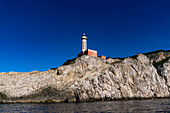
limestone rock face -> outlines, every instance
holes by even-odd
[[[112,64],[116,62],[120,62],[121,60],[118,58],[112,59],[114,58],[107,58],[106,63],[108,63]]]
[[[165,82],[165,83],[168,87],[169,93],[170,91],[170,58],[169,60],[165,62],[165,63],[158,66],[158,72],[161,77],[164,78]]]
[[[156,61],[154,62],[158,62],[168,57],[170,57],[170,51],[168,50],[169,51],[160,50],[158,51],[156,51],[144,54],[150,59],[151,62]]]
[[[146,56],[142,54],[138,54],[136,57],[130,58],[126,58],[122,60],[116,61],[112,60],[108,61],[95,57],[85,55],[77,58],[73,64],[62,66],[54,70],[50,70],[43,72],[13,73],[0,73],[0,101],[5,102],[59,102],[91,101],[92,100],[113,99],[130,98],[139,98],[162,97],[170,97],[170,60],[164,63],[163,66],[157,69],[153,66],[151,60]]]

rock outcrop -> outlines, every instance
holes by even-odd
[[[0,101],[3,102],[71,102],[82,101],[105,100],[125,99],[132,98],[142,98],[165,97],[170,97],[170,60],[168,60],[162,64],[160,64],[156,67],[154,67],[152,59],[146,55],[142,54],[138,54],[134,57],[130,57],[122,59],[117,59],[115,60],[110,58],[106,60],[90,56],[85,55],[77,58],[72,61],[70,65],[64,65],[56,69],[52,69],[44,72],[37,72],[18,73],[14,72],[6,73],[0,73]],[[160,60],[153,60],[156,62],[160,61],[164,58],[160,58]],[[165,58],[169,57],[167,55]]]
[[[165,51],[163,50],[157,50],[159,51],[154,51],[147,53],[143,54],[145,55],[149,58],[151,62],[155,62],[153,61],[158,62],[162,60],[168,58],[166,57],[170,57],[170,50]]]
[[[158,74],[162,77],[164,78],[165,82],[165,83],[168,87],[169,93],[170,91],[170,57],[167,58],[163,60],[166,62],[160,63],[159,63],[157,67],[156,66]]]

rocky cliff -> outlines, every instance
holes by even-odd
[[[85,55],[72,60],[67,61],[64,65],[56,69],[52,69],[44,72],[38,72],[38,71],[23,73],[12,72],[8,73],[0,73],[0,101],[3,102],[69,102],[82,101],[105,100],[125,99],[134,98],[141,98],[164,97],[170,97],[170,66],[169,51],[160,51],[164,53],[160,53],[158,50],[157,52],[148,54],[138,54],[132,57],[125,58],[121,59],[119,58],[115,59],[109,58],[105,60],[98,58]]]

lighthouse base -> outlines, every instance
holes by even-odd
[[[77,55],[79,57],[83,55],[87,55],[97,57],[97,51],[89,49],[85,50],[83,53],[83,51]]]

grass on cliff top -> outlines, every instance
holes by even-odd
[[[115,59],[124,60],[125,58],[126,57],[122,58],[118,57],[113,58],[111,57],[107,57],[108,60],[108,58]]]
[[[122,61],[126,58],[127,58],[129,57],[125,57],[119,58],[121,57],[110,58],[112,57],[107,57],[107,60],[109,58],[114,59],[118,59]],[[132,55],[134,56],[129,56],[130,58],[135,59],[137,58],[137,55]]]
[[[78,58],[76,57],[77,58],[69,59],[65,62],[64,63],[62,66],[65,65],[69,65],[74,64],[76,59]]]
[[[61,65],[63,66],[66,65],[70,65],[75,63],[75,60],[78,58],[73,58],[75,59],[69,59],[65,62]],[[56,70],[58,67],[54,68],[49,69],[51,70]]]
[[[168,57],[158,62],[155,62],[154,60],[153,64],[155,68],[158,68],[159,65],[162,65],[170,59],[170,57]]]
[[[142,54],[147,55],[154,54],[160,52],[170,52],[170,50],[166,50],[166,51],[161,49],[159,50],[153,51],[145,53]]]
[[[49,69],[51,70],[56,70],[58,67],[54,68]]]
[[[170,50],[166,50],[166,51],[161,49],[159,50],[153,51],[145,53],[141,53],[143,54],[147,56],[147,55],[154,54],[160,52],[170,52]],[[108,58],[115,59],[123,60],[128,57],[119,58],[121,57],[107,57],[108,60]],[[137,56],[138,55],[134,55],[129,57],[135,59]]]

